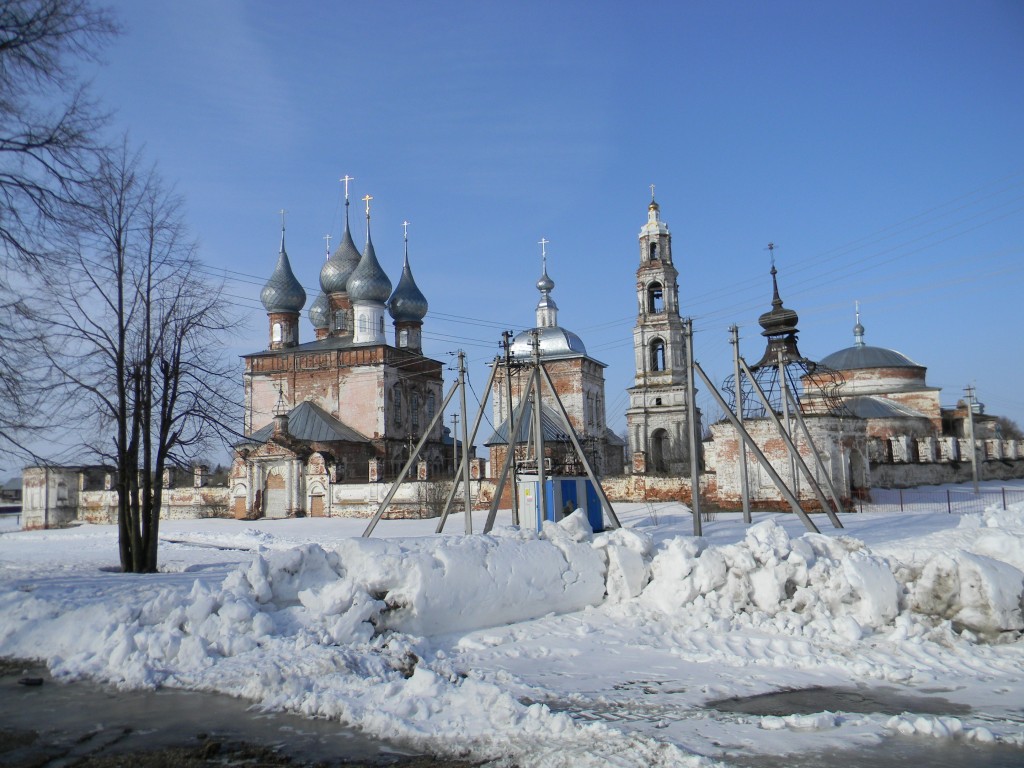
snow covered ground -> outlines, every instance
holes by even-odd
[[[698,766],[756,761],[757,756],[856,749],[907,738],[929,743],[998,744],[1024,755],[1024,618],[1024,503],[971,515],[948,515],[944,507],[897,514],[846,514],[841,532],[817,517],[822,534],[806,534],[793,515],[760,514],[748,529],[738,515],[719,514],[695,540],[688,510],[679,504],[615,505],[624,529],[594,535],[578,514],[540,534],[505,528],[490,536],[450,534],[433,536],[434,521],[382,521],[371,539],[360,539],[364,520],[317,519],[247,522],[214,519],[162,524],[161,574],[141,576],[117,574],[116,528],[107,525],[34,532],[0,530],[0,655],[43,659],[58,678],[90,677],[125,687],[171,686],[228,693],[267,707],[340,720],[425,751],[524,766]],[[813,713],[753,715],[709,707],[711,701],[815,687],[849,689],[911,702],[904,714],[844,711],[840,706]],[[915,712],[914,700],[941,704]]]

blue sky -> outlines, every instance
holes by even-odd
[[[502,331],[533,326],[541,239],[546,237],[560,324],[582,336],[592,356],[606,363],[607,418],[616,431],[624,425],[625,389],[632,384],[637,239],[653,184],[672,237],[683,314],[695,317],[695,357],[718,382],[732,371],[727,326],[740,325],[743,355],[754,362],[764,350],[757,318],[771,303],[767,242],[774,241],[782,298],[800,314],[800,350],[814,360],[852,343],[853,303],[860,300],[867,343],[896,349],[928,367],[928,379],[952,405],[971,382],[989,411],[1024,422],[1020,331],[1024,256],[1024,6],[1018,2],[837,2],[717,3],[515,2],[362,3],[123,0],[114,4],[126,29],[91,75],[97,92],[183,195],[204,262],[230,276],[229,293],[243,317],[235,352],[265,348],[268,333],[258,291],[276,262],[280,208],[288,209],[287,245],[293,268],[313,300],[327,233],[341,233],[342,175],[352,175],[353,228],[362,246],[362,195],[373,194],[373,237],[378,257],[396,284],[402,266],[402,221],[408,219],[412,270],[431,307],[424,326],[425,351],[441,360],[462,347],[479,395]],[[712,415],[716,410],[705,392],[697,400]],[[304,318],[302,339],[313,338]]]

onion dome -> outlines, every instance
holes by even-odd
[[[405,244],[405,254],[403,270],[397,287],[389,300],[389,312],[394,320],[398,322],[420,322],[428,312],[428,302],[416,284],[409,265],[408,252],[408,241],[406,235]]]
[[[320,285],[325,294],[337,293],[346,291],[347,282],[360,260],[361,256],[352,238],[349,227],[348,207],[349,203],[346,198],[345,207],[345,226],[341,242],[334,252],[321,269],[320,278]]]
[[[325,329],[329,327],[330,311],[329,303],[325,293],[320,292],[317,297],[308,309],[308,318],[315,329]]]
[[[777,282],[777,270],[773,264],[771,270],[773,285],[773,292],[772,309],[759,317],[759,323],[763,329],[762,335],[768,337],[789,333],[797,332],[798,315],[794,310],[785,308],[779,294]]]
[[[366,245],[360,260],[348,279],[346,286],[351,302],[377,302],[384,305],[392,293],[392,283],[382,268],[377,259],[370,235],[369,216],[369,210],[367,207],[367,234]]]
[[[261,291],[261,300],[268,313],[300,313],[306,301],[306,293],[294,275],[285,249],[284,232],[284,225],[282,231],[280,252],[276,266],[270,278]]]

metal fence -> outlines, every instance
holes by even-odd
[[[996,489],[983,489],[976,493],[970,491],[947,489],[932,490],[914,489],[871,489],[870,500],[857,501],[858,512],[866,512],[936,511],[942,509],[951,514],[977,513],[993,506],[1006,510],[1008,505],[1024,502],[1024,488],[1003,488]]]

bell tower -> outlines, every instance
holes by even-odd
[[[653,196],[654,188],[652,184],[652,198],[648,208],[648,220],[639,233],[639,265],[636,273],[637,319],[633,332],[634,340],[635,372],[634,385],[628,390],[630,402],[626,415],[630,450],[633,457],[633,472],[640,474],[687,474],[690,469],[687,399],[686,353],[682,322],[678,304],[678,273],[673,263],[671,236],[668,226],[661,219],[659,206]]]

